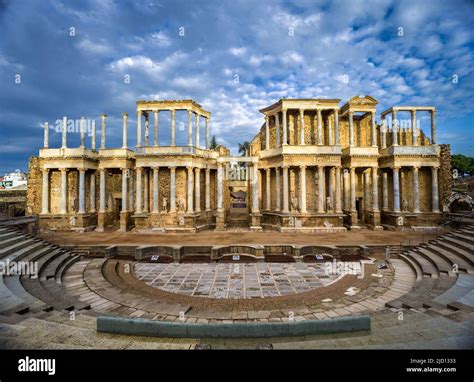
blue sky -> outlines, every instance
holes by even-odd
[[[298,0],[290,2],[276,1],[219,1],[86,0],[82,1],[38,0],[0,0],[0,173],[18,168],[26,170],[29,156],[36,155],[43,142],[42,122],[48,121],[52,125],[61,117],[96,119],[99,126],[101,113],[108,113],[107,147],[121,146],[121,112],[129,112],[129,145],[135,145],[135,102],[139,99],[194,99],[212,113],[211,128],[219,142],[235,150],[238,142],[251,139],[264,121],[258,109],[269,105],[281,98],[341,98],[343,103],[354,94],[371,95],[379,100],[378,113],[395,104],[433,105],[438,108],[438,142],[451,144],[453,152],[474,156],[474,46],[473,42],[474,6],[471,1],[328,1]],[[163,114],[159,120],[164,144],[169,140],[168,116]],[[60,146],[60,135],[52,130],[50,146]],[[68,139],[70,146],[80,145],[76,134]],[[178,142],[185,142],[186,131],[178,131]],[[187,118],[178,112],[178,124]],[[129,76],[130,82],[124,83],[125,76]]]

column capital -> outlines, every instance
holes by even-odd
[[[101,119],[102,117],[103,119],[107,117],[108,116],[104,113],[102,113],[101,115]]]
[[[142,110],[138,110],[137,113],[138,116],[141,116],[143,114]]]
[[[159,170],[160,168],[160,166],[153,166],[152,169],[155,170]]]
[[[123,112],[122,115],[125,119],[126,118],[128,117],[128,113],[127,112]]]
[[[81,173],[85,173],[86,171],[86,169],[82,168],[78,168],[77,170]]]
[[[49,170],[51,169],[47,168],[43,168],[42,171],[44,173],[49,173]]]
[[[298,167],[302,170],[307,168],[307,165],[301,165]]]

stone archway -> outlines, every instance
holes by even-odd
[[[460,212],[468,212],[473,211],[474,207],[474,201],[472,197],[466,193],[462,192],[452,192],[448,198],[444,207],[444,211],[453,213]]]

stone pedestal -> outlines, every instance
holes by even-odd
[[[353,230],[359,230],[360,228],[360,226],[358,224],[358,216],[357,211],[351,211],[350,214],[350,229]]]
[[[262,214],[258,213],[251,213],[251,224],[250,229],[251,231],[255,231],[257,232],[262,231],[261,222],[261,220]]]
[[[130,224],[129,223],[130,217],[130,213],[128,212],[123,211],[121,212],[120,213],[120,226],[119,231],[121,232],[125,232],[130,229],[129,228]]]
[[[95,231],[99,232],[103,232],[105,230],[106,220],[106,213],[104,212],[98,212],[97,219],[97,226],[95,230]]]
[[[224,231],[225,229],[225,211],[223,210],[221,211],[217,211],[216,214],[216,225],[215,230],[218,231]]]
[[[383,228],[381,225],[381,216],[380,211],[372,211],[371,221],[372,229],[375,230],[383,230]]]

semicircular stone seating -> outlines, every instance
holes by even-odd
[[[359,279],[354,275],[345,275],[328,285],[294,295],[246,299],[217,299],[173,293],[148,285],[134,274],[135,261],[112,258],[95,258],[77,255],[41,239],[0,226],[0,261],[37,263],[38,276],[7,274],[0,275],[0,333],[5,334],[3,343],[0,339],[0,348],[17,336],[15,326],[21,322],[21,330],[28,330],[29,325],[41,325],[54,336],[54,325],[68,325],[74,333],[87,333],[87,337],[75,339],[84,346],[115,347],[120,343],[113,341],[96,343],[95,316],[102,314],[186,322],[247,322],[251,321],[274,322],[323,319],[352,315],[369,314],[373,317],[373,334],[384,328],[397,332],[400,325],[416,329],[415,321],[422,320],[426,323],[433,319],[432,314],[438,314],[440,323],[467,320],[472,330],[474,305],[474,226],[466,225],[425,244],[407,250],[392,258],[388,269],[378,269],[373,261],[365,262],[365,276]],[[395,314],[402,309],[410,319],[402,323],[394,321]],[[70,323],[66,317],[71,310],[77,314],[78,320]],[[359,292],[350,296],[345,292],[352,287]],[[375,338],[371,345],[378,346]]]

